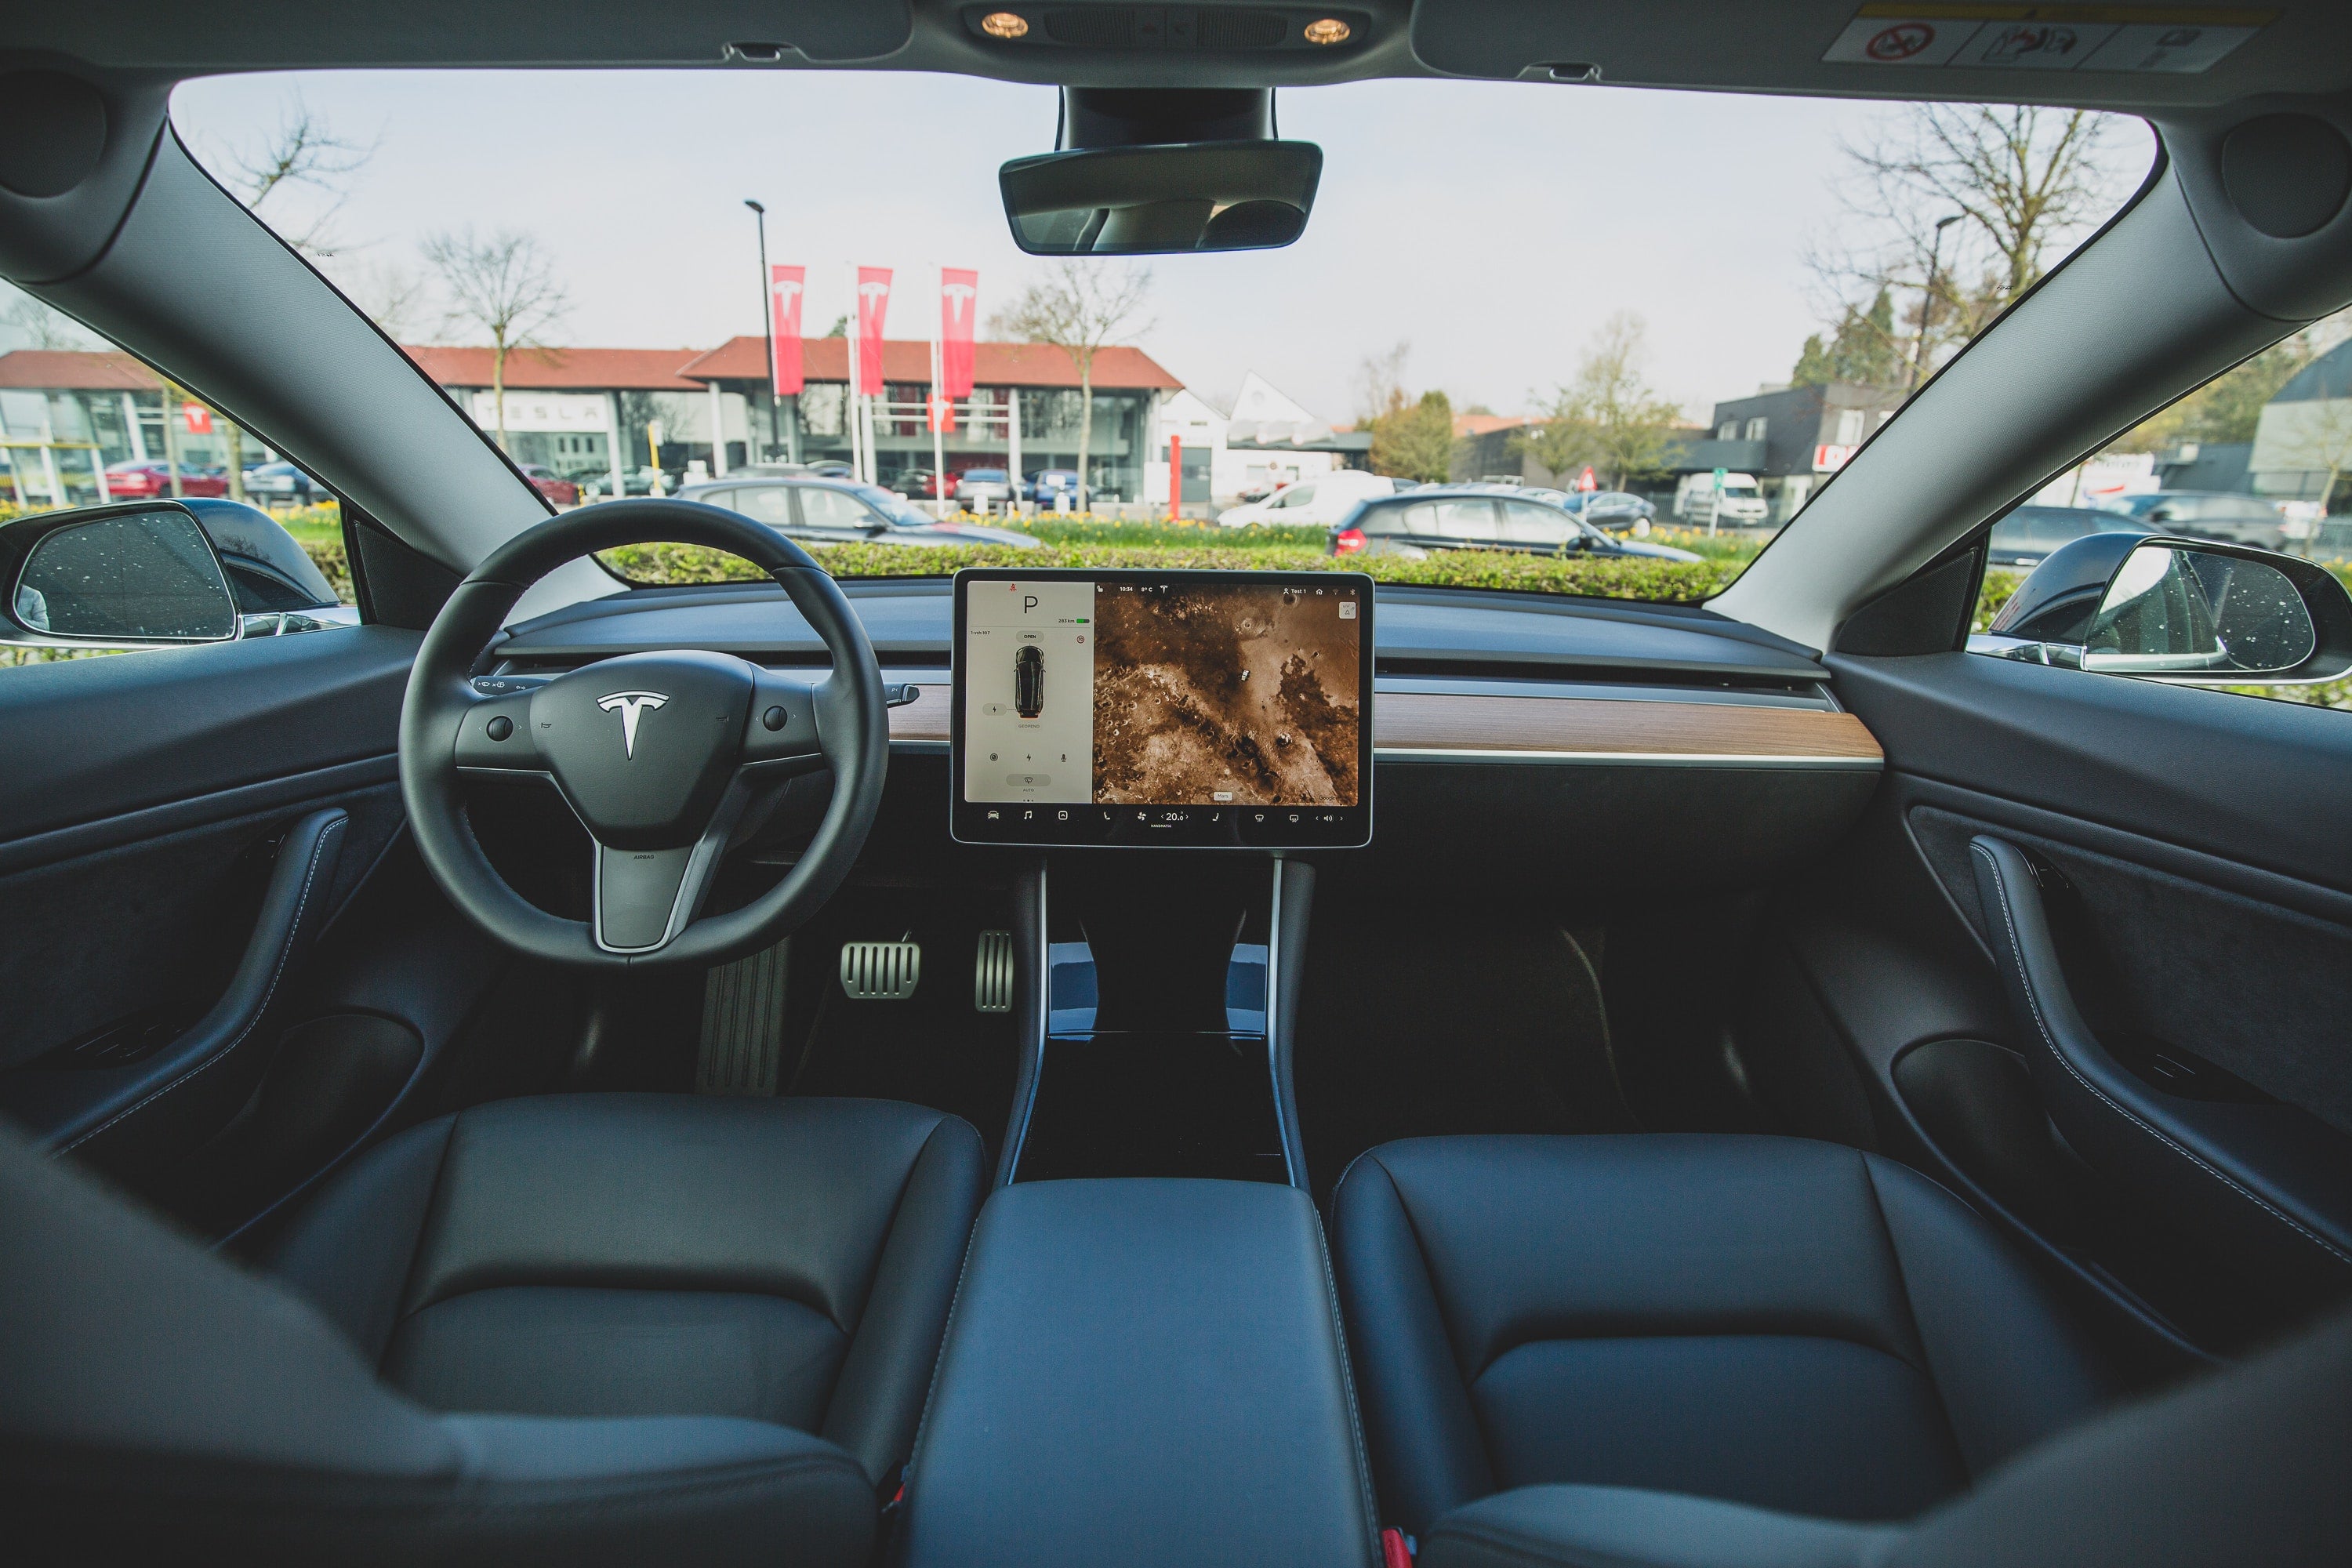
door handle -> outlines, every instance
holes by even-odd
[[[2108,1050],[2083,1017],[2065,980],[2038,875],[2025,853],[2003,839],[1980,834],[1970,840],[1970,857],[2002,985],[2046,1110],[2070,1144],[2094,1169],[2159,1207],[2221,1257],[2261,1270],[2266,1277],[2321,1298],[2352,1286],[2352,1138],[2299,1108],[2283,1103],[2203,1100],[2168,1093],[2130,1070]]]

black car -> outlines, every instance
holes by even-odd
[[[1612,536],[1559,507],[1484,484],[1418,487],[1408,494],[1370,498],[1361,502],[1330,531],[1328,550],[1332,555],[1399,555],[1416,558],[1438,552],[1467,551],[1559,555],[1577,554],[1695,562],[1702,558],[1681,549]]]
[[[1041,714],[1044,704],[1045,685],[1043,652],[1035,644],[1024,644],[1016,653],[1014,662],[1016,714],[1023,719],[1034,719]]]
[[[2168,531],[2153,527],[2126,514],[2094,508],[2027,505],[2015,508],[1993,526],[1989,535],[1989,563],[1995,566],[2031,566],[2039,564],[2053,552],[2074,540],[2105,531],[2144,535]]]

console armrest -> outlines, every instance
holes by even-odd
[[[1319,1222],[1303,1192],[1265,1183],[1129,1179],[1016,1184],[992,1195],[979,1220],[909,1472],[899,1563],[909,1568],[996,1564],[1198,1568],[1199,1563],[1366,1568],[1379,1561],[1374,1514]]]

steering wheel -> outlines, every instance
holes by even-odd
[[[693,501],[651,499],[610,501],[555,517],[520,534],[484,560],[455,590],[425,637],[406,688],[399,739],[399,773],[407,817],[427,868],[458,910],[496,940],[533,957],[582,966],[720,963],[771,944],[810,919],[846,877],[877,814],[888,756],[886,694],[871,644],[838,585],[798,545],[747,517]],[[469,677],[525,588],[560,565],[594,552],[659,540],[710,546],[751,559],[777,581],[830,651],[833,671],[821,679],[770,670],[729,655],[692,649],[635,653],[602,660],[527,689],[485,693]],[[592,838],[593,918],[584,923],[544,912],[517,894],[494,869],[470,828],[460,788],[466,775],[501,773],[550,778]],[[700,911],[730,836],[755,797],[792,775],[831,768],[832,799],[808,848],[777,886],[740,910],[706,917]]]

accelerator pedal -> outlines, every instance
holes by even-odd
[[[708,972],[696,1077],[696,1090],[698,1094],[770,1096],[776,1094],[783,1032],[790,942],[788,938],[771,948]]]
[[[904,940],[895,942],[845,942],[841,950],[840,982],[845,995],[856,1000],[905,1001],[914,994],[920,978],[920,948],[919,943]]]
[[[1011,1011],[1014,972],[1013,937],[1010,931],[994,930],[979,932],[975,963],[974,1009],[981,1014],[1002,1014]]]

